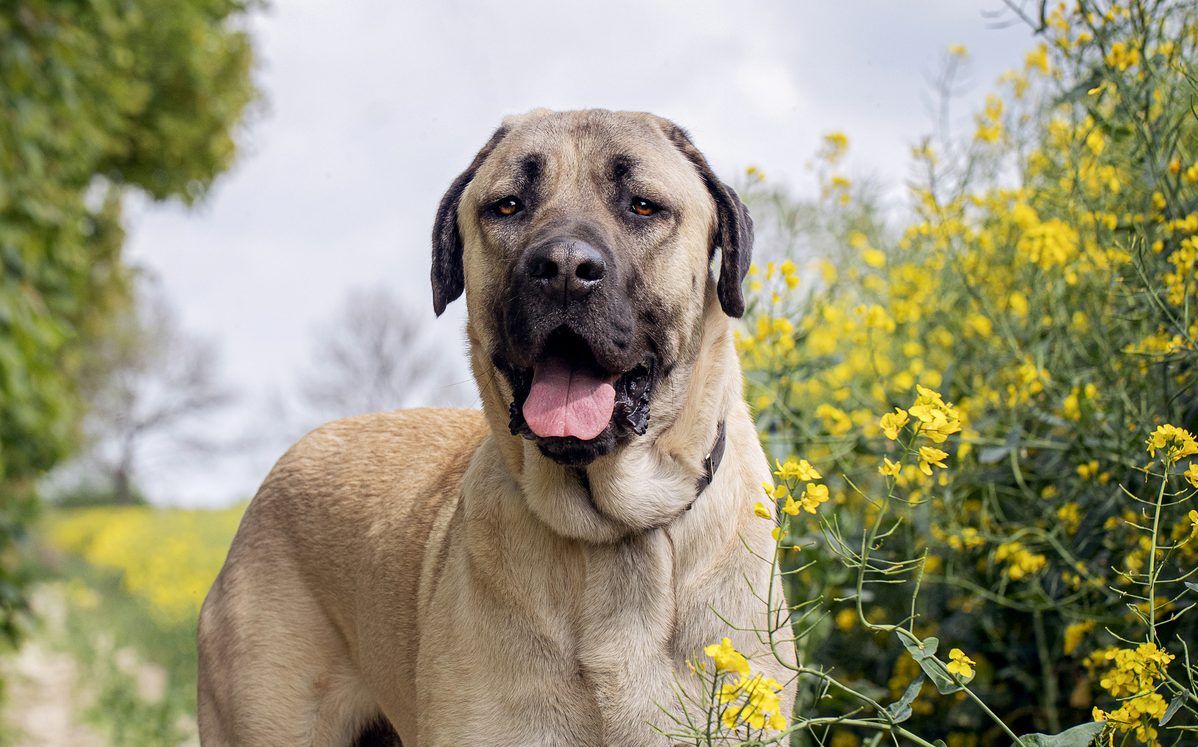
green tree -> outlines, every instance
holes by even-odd
[[[199,199],[234,158],[233,129],[256,94],[250,77],[251,41],[241,24],[253,0],[4,0],[0,5],[0,281],[0,559],[0,632],[13,635],[13,615],[24,603],[10,548],[22,531],[33,505],[35,480],[72,451],[84,405],[78,391],[78,375],[89,346],[117,310],[128,303],[129,270],[122,261],[122,198],[127,190],[139,190],[154,200],[180,199],[189,205]]]

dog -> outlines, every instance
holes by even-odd
[[[199,622],[198,718],[204,745],[606,745],[667,744],[697,679],[689,664],[703,659],[703,647],[728,636],[757,671],[786,683],[788,670],[755,629],[785,625],[786,612],[766,608],[767,594],[783,608],[781,585],[771,569],[773,523],[754,514],[771,473],[744,400],[731,320],[746,310],[741,285],[750,263],[753,233],[747,209],[678,125],[647,113],[539,110],[506,119],[444,195],[434,220],[431,280],[435,313],[465,294],[470,360],[483,411],[420,409],[350,418],[322,426],[301,439],[274,466],[245,513],[222,570],[205,600]],[[781,693],[785,716],[795,697],[790,683]]]

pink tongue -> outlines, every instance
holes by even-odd
[[[589,371],[572,367],[565,359],[554,357],[536,365],[530,390],[523,406],[523,415],[531,430],[539,437],[559,437],[572,436],[582,440],[589,440],[596,437],[604,430],[611,419],[614,407],[615,393],[613,383],[615,377],[602,378]]]

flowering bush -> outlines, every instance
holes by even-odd
[[[738,739],[838,745],[893,743],[1085,745],[1099,734],[1106,744],[1191,744],[1198,740],[1198,691],[1188,643],[1198,640],[1198,524],[1198,448],[1192,435],[1198,422],[1198,120],[1196,116],[1198,17],[1192,3],[1134,0],[1129,4],[1085,1],[1026,13],[1039,38],[1019,68],[1005,74],[964,137],[953,137],[947,106],[969,53],[956,45],[945,55],[942,129],[916,146],[912,216],[897,227],[883,219],[877,198],[844,175],[848,137],[830,134],[815,161],[821,196],[813,203],[798,201],[751,169],[746,192],[758,219],[766,262],[749,272],[754,301],[738,342],[762,436],[779,469],[762,499],[779,503],[777,572],[785,574],[793,625],[760,633],[796,645],[801,699],[786,729],[747,729]],[[718,696],[708,707],[726,714]]]

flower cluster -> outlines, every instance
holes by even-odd
[[[1198,453],[1198,443],[1190,432],[1182,428],[1166,424],[1158,427],[1151,435],[1147,442],[1147,450],[1150,455],[1155,457],[1159,451],[1164,453],[1162,457],[1167,464],[1175,464],[1182,459]]]
[[[704,654],[713,660],[716,670],[716,682],[719,686],[718,699],[721,710],[720,718],[727,728],[734,729],[742,723],[754,729],[765,729],[781,730],[787,727],[787,718],[781,713],[779,693],[783,688],[775,679],[752,673],[748,661],[733,645],[727,636],[718,644],[712,644],[705,647]]]
[[[789,532],[789,517],[815,513],[820,521],[800,523],[803,551],[783,554],[791,600],[852,599],[851,608],[828,609],[831,625],[811,626],[810,659],[860,681],[898,670],[878,643],[873,620],[908,619],[923,637],[950,634],[963,651],[985,651],[986,665],[970,687],[1040,728],[1087,719],[1094,704],[1111,709],[1110,692],[1083,674],[1088,656],[1152,627],[1161,646],[1198,636],[1192,569],[1198,566],[1198,314],[1198,151],[1198,121],[1178,95],[1198,79],[1198,8],[1180,2],[1120,2],[1045,5],[1043,33],[980,109],[964,137],[932,136],[916,145],[910,211],[896,221],[864,181],[846,179],[849,139],[831,137],[814,163],[820,197],[799,201],[768,181],[754,181],[743,195],[771,240],[759,253],[774,261],[753,272],[746,330],[737,339],[763,442],[773,458],[802,453],[823,475],[780,470],[761,513],[778,519],[777,537]],[[942,698],[911,718],[950,744],[949,722],[984,729],[975,712]],[[970,63],[963,46],[945,55],[944,91]],[[1031,704],[1016,682],[1045,682],[1044,697]],[[1182,708],[1165,728],[1194,728],[1198,716]],[[785,283],[781,261],[802,256],[794,271],[804,282]],[[1173,701],[1179,684],[1157,680],[1161,696]],[[906,682],[890,683],[897,699],[914,676],[903,669]],[[1123,732],[1127,744],[1149,735]]]
[[[950,435],[960,432],[962,428],[959,411],[951,404],[944,401],[940,393],[921,385],[916,385],[917,395],[915,402],[906,410],[897,407],[881,416],[879,425],[884,436],[889,440],[898,441],[904,429],[909,423],[913,423],[909,452],[916,457],[919,471],[926,476],[933,476],[933,467],[947,469],[948,452],[934,446],[917,444],[916,439],[922,437],[934,444],[943,444]],[[902,473],[902,463],[885,458],[878,472],[895,478]]]
[[[1159,648],[1155,643],[1145,642],[1134,648],[1109,648],[1097,651],[1086,661],[1093,670],[1104,666],[1099,683],[1109,694],[1119,700],[1119,707],[1108,712],[1095,707],[1093,716],[1095,720],[1111,723],[1121,732],[1134,731],[1141,743],[1155,743],[1158,733],[1155,725],[1164,715],[1167,708],[1167,701],[1158,691],[1160,681],[1164,679],[1166,671],[1174,656]]]

